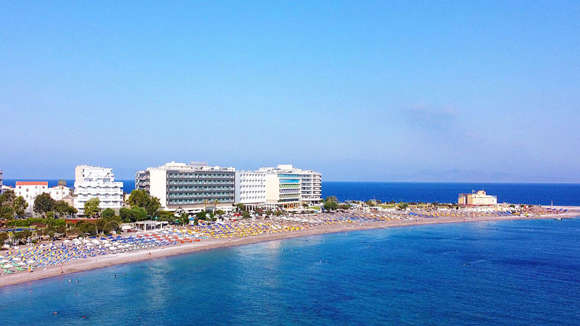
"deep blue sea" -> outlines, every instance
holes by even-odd
[[[490,194],[497,195],[499,202],[538,204],[549,205],[553,200],[554,205],[580,205],[580,184],[531,184],[487,183],[398,183],[376,182],[323,182],[323,197],[336,196],[340,200],[359,200],[378,199],[383,201],[432,202],[447,203],[456,202],[459,193],[468,193],[474,190],[484,189]],[[134,189],[134,180],[122,180],[124,184],[124,192],[129,193]],[[13,186],[16,180],[5,180],[5,184]],[[57,180],[46,180],[52,186],[57,184]],[[67,180],[68,185],[72,187],[75,180]]]
[[[560,221],[550,220],[487,222],[425,226],[331,234],[263,243],[197,253],[73,274],[0,289],[0,322],[4,325],[330,325],[579,325],[580,316],[580,219]]]

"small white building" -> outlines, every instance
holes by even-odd
[[[28,204],[27,211],[32,213],[34,205],[34,202],[37,196],[43,193],[48,193],[48,182],[44,181],[16,181],[15,187],[14,189],[15,195],[23,197]]]
[[[74,201],[74,207],[78,210],[80,215],[84,214],[84,206],[87,201],[97,197],[100,201],[100,208],[104,209],[108,208],[115,209],[121,208],[123,204],[123,182],[116,182],[112,169],[85,165],[80,165],[75,168]]]
[[[52,198],[56,201],[59,201],[64,199],[72,195],[72,190],[69,188],[63,185],[59,185],[55,186],[48,189],[48,192]]]

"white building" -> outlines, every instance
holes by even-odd
[[[47,190],[52,199],[56,200],[54,201],[59,201],[64,199],[72,195],[72,191],[71,188],[69,188],[63,185],[56,185],[58,186],[51,187]]]
[[[3,191],[3,172],[4,171],[0,170],[0,195]]]
[[[28,203],[27,212],[33,212],[34,202],[37,196],[43,193],[48,193],[48,182],[44,181],[16,181],[14,191],[16,197],[20,196],[24,198],[27,203]]]
[[[97,197],[100,201],[100,208],[104,209],[108,208],[115,209],[121,208],[123,204],[123,183],[115,181],[115,178],[111,168],[106,168],[98,167],[83,165],[75,167],[74,202],[74,207],[78,210],[80,215],[84,214],[84,206],[87,201]]]
[[[301,178],[301,202],[309,205],[321,203],[322,199],[322,192],[321,194],[322,186],[322,177],[321,173],[310,170],[300,170],[299,174]]]
[[[261,168],[256,172],[265,174],[265,184],[266,204],[286,208],[298,208],[303,204],[311,205],[321,202],[321,183],[322,178],[320,173],[310,170],[304,170],[292,167],[294,166],[286,164],[275,167],[277,168],[269,167]]]
[[[150,168],[137,172],[135,184],[136,189],[140,189],[148,191],[150,195],[159,198],[163,210],[181,210],[192,212],[215,208],[227,211],[232,210],[235,197],[235,168],[229,167],[209,166],[205,163],[198,162],[186,163],[169,162],[162,166]]]
[[[262,171],[236,171],[235,184],[235,202],[238,203],[243,204],[251,208],[264,207],[266,206],[266,173]]]

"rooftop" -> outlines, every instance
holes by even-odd
[[[48,182],[44,181],[16,181],[16,186],[31,186],[35,185],[44,186],[48,186]]]

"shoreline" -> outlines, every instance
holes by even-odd
[[[216,240],[207,240],[200,242],[175,246],[95,257],[80,261],[76,261],[66,265],[51,267],[44,270],[39,270],[32,272],[24,272],[0,277],[0,289],[9,286],[20,284],[82,272],[91,270],[161,258],[169,257],[222,248],[234,247],[265,242],[336,233],[415,226],[425,225],[448,224],[478,222],[488,222],[518,220],[568,219],[580,217],[580,211],[575,210],[565,214],[555,215],[492,217],[454,218],[450,217],[432,218],[423,218],[404,221],[374,222],[362,224],[342,224],[317,227],[303,231],[261,235],[243,238]]]

